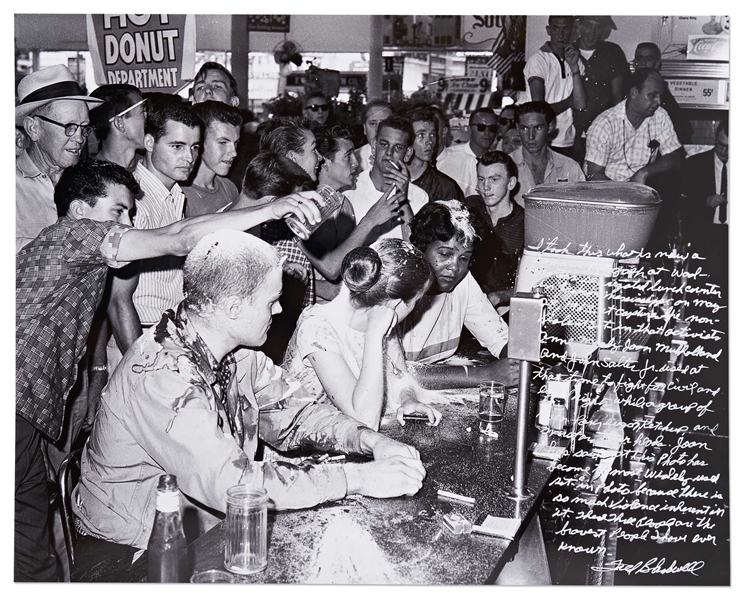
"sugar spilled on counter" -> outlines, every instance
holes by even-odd
[[[312,574],[305,582],[315,584],[402,584],[400,580],[382,551],[368,532],[364,530],[350,517],[339,515],[328,525],[319,544],[316,561],[312,569]]]

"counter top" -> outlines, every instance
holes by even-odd
[[[473,390],[461,390],[461,397],[470,397],[462,403],[437,406],[444,416],[438,427],[429,427],[425,423],[412,421],[402,427],[396,422],[384,422],[382,432],[418,448],[427,473],[422,489],[413,497],[378,499],[355,495],[310,509],[268,513],[268,566],[263,572],[239,578],[243,582],[366,584],[480,584],[494,581],[504,563],[519,545],[508,539],[479,535],[455,535],[442,528],[443,517],[450,512],[459,513],[475,524],[481,523],[487,515],[519,519],[522,531],[526,526],[533,508],[550,475],[549,463],[541,460],[529,461],[529,485],[536,497],[517,504],[504,495],[511,483],[514,450],[516,397],[508,398],[502,440],[493,441],[479,435]],[[224,521],[189,545],[192,572],[223,568],[224,526]],[[145,556],[137,561],[124,578],[131,581],[147,579]],[[439,499],[436,494],[439,489],[475,498],[474,505]]]

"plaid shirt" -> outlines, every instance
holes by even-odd
[[[626,114],[626,100],[605,111],[598,116],[588,130],[585,161],[604,167],[606,176],[613,181],[628,181],[637,171],[651,163],[661,155],[667,155],[682,147],[676,135],[673,125],[666,111],[659,107],[653,116],[646,118],[636,131]],[[652,140],[659,142],[659,148],[654,154],[649,145]]]
[[[316,303],[314,269],[306,256],[299,247],[297,238],[293,234],[283,220],[274,222],[267,223],[261,226],[261,238],[275,247],[278,252],[283,256],[285,256],[288,262],[293,262],[306,268],[309,280],[303,302],[303,308]]]
[[[120,240],[129,227],[108,222],[99,222],[62,217],[53,225],[42,230],[40,235],[18,253],[16,264],[16,412],[52,440],[57,440],[62,430],[66,398],[76,379],[78,363],[85,352],[86,342],[94,314],[104,290],[108,266],[118,268],[126,263],[116,262]]]

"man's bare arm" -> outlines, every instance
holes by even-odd
[[[638,170],[632,177],[630,181],[636,182],[644,184],[649,177],[680,168],[686,154],[684,148],[681,147],[667,155],[661,156],[651,164]]]
[[[113,334],[120,351],[124,354],[138,337],[142,335],[142,326],[138,315],[133,303],[133,294],[137,287],[139,276],[139,264],[135,263],[116,271],[112,271],[111,284],[111,295],[108,307],[108,316]]]
[[[588,181],[604,180],[608,181],[609,179],[605,172],[605,166],[601,166],[592,162],[587,161],[587,170],[586,177]]]
[[[320,197],[316,192],[311,191],[293,194],[260,206],[241,209],[221,213],[204,215],[185,219],[157,229],[130,229],[121,238],[116,260],[125,262],[167,255],[181,256],[187,254],[205,235],[223,229],[244,231],[269,220],[279,219],[289,214],[293,214],[313,224],[320,222],[320,214],[315,204],[309,197]]]
[[[545,101],[545,85],[543,80],[537,76],[529,80],[529,86],[533,102],[534,101]],[[574,100],[572,95],[560,101],[550,104],[556,115],[561,113],[574,106]]]

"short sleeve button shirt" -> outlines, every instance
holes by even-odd
[[[54,200],[54,185],[48,176],[41,172],[25,151],[16,159],[16,252],[36,237],[42,229],[53,224],[57,221],[57,212]]]
[[[596,118],[588,131],[587,138],[586,162],[590,162],[605,168],[605,173],[609,179],[616,181],[627,181],[639,170],[649,164],[652,154],[650,142],[654,140],[659,143],[658,151],[660,155],[668,155],[681,147],[668,113],[662,107],[657,109],[653,116],[646,118],[636,130],[626,116],[626,100],[605,111]]]

